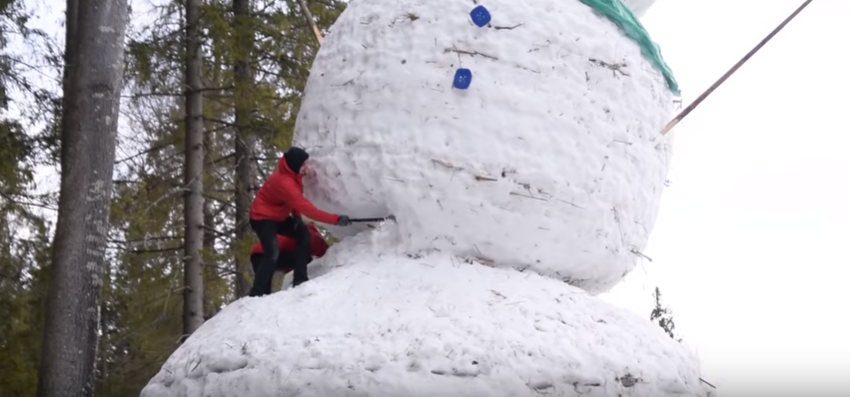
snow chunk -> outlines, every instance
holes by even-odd
[[[369,396],[513,396],[561,395],[566,396],[709,396],[709,391],[700,384],[697,359],[648,320],[613,306],[581,290],[543,276],[465,263],[449,255],[437,253],[416,258],[384,253],[377,231],[346,239],[311,267],[311,281],[299,287],[262,298],[245,298],[234,302],[197,330],[169,359],[141,393],[141,397],[162,397]]]
[[[313,165],[304,192],[320,208],[357,217],[396,214],[402,234],[401,246],[409,253],[435,248],[456,255],[478,256],[497,267],[525,269],[568,282],[595,294],[609,290],[633,270],[653,228],[668,169],[672,133],[660,138],[658,133],[672,115],[672,97],[661,74],[645,59],[637,45],[608,20],[580,2],[559,0],[491,0],[485,4],[492,16],[491,27],[477,28],[468,16],[474,5],[472,1],[436,0],[426,2],[362,0],[351,2],[332,28],[314,62],[297,119],[294,143],[310,150]],[[471,69],[472,83],[466,91],[452,88],[453,77],[459,67]],[[341,238],[366,228],[360,225],[330,230]]]

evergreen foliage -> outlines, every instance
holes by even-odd
[[[152,18],[152,22],[127,33],[123,100],[111,206],[109,244],[103,290],[95,394],[99,396],[135,396],[180,343],[183,330],[183,156],[185,148],[184,97],[185,56],[182,29],[184,25],[183,1],[131,2],[137,17]],[[249,0],[247,13],[236,16],[234,0],[203,0],[201,11],[203,66],[202,79],[205,158],[204,165],[204,319],[210,319],[223,306],[245,293],[239,290],[251,280],[248,252],[256,241],[252,231],[237,233],[237,185],[246,187],[251,199],[282,151],[289,146],[301,97],[318,45],[295,0]],[[37,173],[59,173],[62,50],[46,34],[29,28],[29,14],[22,0],[0,0],[0,179],[0,319],[0,389],[4,397],[35,396],[39,363],[58,186],[38,185]],[[340,0],[307,1],[318,26],[326,32],[347,4]],[[248,162],[250,179],[240,183],[236,173],[239,160]],[[237,65],[249,65],[249,79],[237,79]],[[15,35],[19,48],[13,54],[7,46],[9,35]],[[50,75],[40,85],[30,81],[35,75]],[[239,141],[244,142],[243,153],[236,149]]]

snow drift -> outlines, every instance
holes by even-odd
[[[458,255],[476,255],[504,268],[525,268],[573,284],[594,294],[607,291],[632,271],[653,227],[670,160],[670,134],[661,138],[658,133],[672,115],[672,96],[661,73],[641,55],[640,48],[607,19],[579,1],[553,0],[481,0],[492,16],[490,27],[477,28],[470,20],[473,1],[437,0],[424,2],[359,0],[351,3],[332,28],[314,62],[296,123],[295,144],[308,148],[314,161],[314,176],[305,193],[322,209],[360,216],[397,215],[407,251],[435,248]],[[453,76],[460,67],[472,71],[471,85],[465,90],[453,88]],[[333,228],[334,236],[352,235],[362,228]],[[639,7],[648,8],[648,1],[634,1]]]
[[[327,256],[310,267],[315,279],[299,288],[262,298],[247,298],[232,303],[201,327],[177,350],[143,391],[141,397],[390,396],[585,396],[708,396],[708,391],[700,384],[696,359],[653,324],[564,283],[534,274],[493,268],[437,252],[409,258],[384,245],[391,240],[390,231],[366,232],[333,247]]]

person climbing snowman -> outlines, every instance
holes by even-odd
[[[288,237],[295,241],[292,263],[294,269],[293,288],[309,280],[307,266],[310,261],[311,236],[308,228],[302,219],[302,215],[315,221],[331,225],[348,226],[351,222],[348,216],[328,213],[317,208],[303,196],[303,177],[308,166],[309,155],[304,149],[297,147],[290,147],[278,161],[278,167],[266,180],[255,197],[249,212],[250,224],[257,236],[265,254],[257,272],[249,296],[255,297],[270,294],[271,282],[280,253],[277,235]]]

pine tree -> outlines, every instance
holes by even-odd
[[[35,166],[47,165],[58,147],[41,128],[51,123],[57,96],[32,79],[33,76],[50,76],[57,64],[45,48],[52,45],[51,39],[44,33],[29,26],[30,17],[36,10],[21,0],[0,0],[0,394],[4,397],[30,397],[36,394],[38,378],[38,363],[40,356],[50,257],[50,223],[47,219],[54,207],[51,194],[35,194]],[[14,102],[16,109],[9,109]]]
[[[63,396],[88,397],[94,394],[94,371],[99,334],[99,314],[112,187],[113,165],[115,157],[115,138],[118,124],[127,6],[127,0],[106,0],[97,3],[68,0],[66,32],[66,71],[63,83],[62,143],[61,158],[62,171],[58,217],[50,275],[50,285],[37,392],[38,397],[58,397]]]
[[[659,288],[656,287],[652,297],[655,299],[655,306],[652,311],[650,317],[651,321],[657,321],[659,326],[663,329],[665,333],[678,342],[682,342],[682,339],[676,337],[674,333],[675,327],[672,311],[668,308],[662,305],[661,293]]]
[[[186,22],[185,34],[186,68],[185,76],[187,89],[185,108],[185,145],[184,182],[188,191],[185,193],[184,212],[185,231],[184,236],[184,302],[183,317],[184,326],[183,337],[188,337],[203,324],[203,304],[204,294],[202,254],[204,235],[204,210],[203,179],[205,153],[204,146],[204,132],[202,84],[202,48],[200,12],[201,0],[187,0],[185,4]]]
[[[236,43],[233,56],[234,84],[234,106],[235,140],[234,160],[236,167],[234,194],[235,252],[240,253],[245,251],[237,245],[249,239],[251,233],[248,214],[252,199],[251,185],[255,178],[252,167],[251,150],[254,146],[254,137],[251,133],[250,122],[252,110],[252,100],[250,94],[255,85],[255,78],[249,62],[255,45],[253,37],[256,30],[250,15],[250,0],[232,0],[233,8],[233,33]],[[252,271],[246,256],[237,254],[234,263],[235,280],[234,284],[236,296],[242,297],[247,295],[251,286],[245,274]]]

